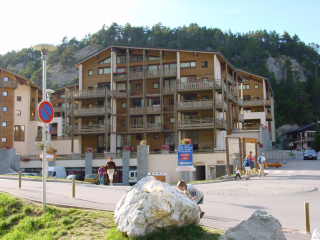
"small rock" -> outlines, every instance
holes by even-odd
[[[320,240],[320,229],[316,228],[317,229],[314,229],[311,240]]]
[[[220,240],[227,240],[231,239],[238,240],[256,240],[260,239],[267,240],[285,240],[286,238],[282,231],[282,226],[280,222],[271,215],[264,211],[257,210],[247,219],[242,221],[234,227],[228,229],[223,236],[221,236]]]
[[[198,224],[200,220],[198,207],[196,203],[183,194],[182,194],[168,184],[158,181],[153,176],[149,176],[142,179],[125,194],[117,204],[115,212],[115,222],[121,232],[125,233],[130,237],[144,236],[148,233],[156,231],[165,228],[173,228],[186,226],[192,224]]]

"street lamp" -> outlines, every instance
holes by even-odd
[[[289,146],[291,147],[291,155],[292,153],[293,148],[292,147],[295,145],[291,142],[290,141]]]
[[[43,66],[42,90],[42,101],[46,101],[47,100],[46,83],[47,85],[46,72],[46,62],[48,58],[49,52],[54,50],[57,48],[53,45],[49,44],[39,44],[34,46],[33,47],[34,50],[41,51]],[[45,132],[48,127],[48,123],[43,123],[42,126],[42,141],[43,145],[42,162],[42,172],[43,192],[43,212],[45,212],[46,206],[46,180],[47,174],[46,153],[46,142],[47,144],[46,136]]]
[[[301,150],[303,150],[303,146],[302,137],[302,132],[300,132],[300,136],[301,142],[300,141],[301,146]]]

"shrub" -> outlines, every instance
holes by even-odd
[[[161,148],[161,150],[170,150],[170,149],[169,145],[162,145]]]

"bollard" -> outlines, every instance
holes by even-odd
[[[75,198],[75,178],[73,178],[72,181],[72,198]]]
[[[310,234],[310,223],[309,208],[309,203],[305,203],[305,224],[306,234]]]
[[[21,189],[21,171],[19,171],[19,189]]]

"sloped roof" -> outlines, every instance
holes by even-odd
[[[289,134],[287,133],[299,132],[305,130],[309,128],[317,125],[317,123],[311,123],[311,124],[300,127],[296,129],[292,130],[286,133]]]
[[[32,86],[30,87],[39,88],[37,89],[42,90],[42,88],[41,88],[32,82],[28,79],[23,76],[16,73],[0,67],[0,70],[3,71],[7,72],[17,77],[26,81],[27,82],[29,83],[26,85]],[[18,79],[17,79],[18,81],[20,80]]]

